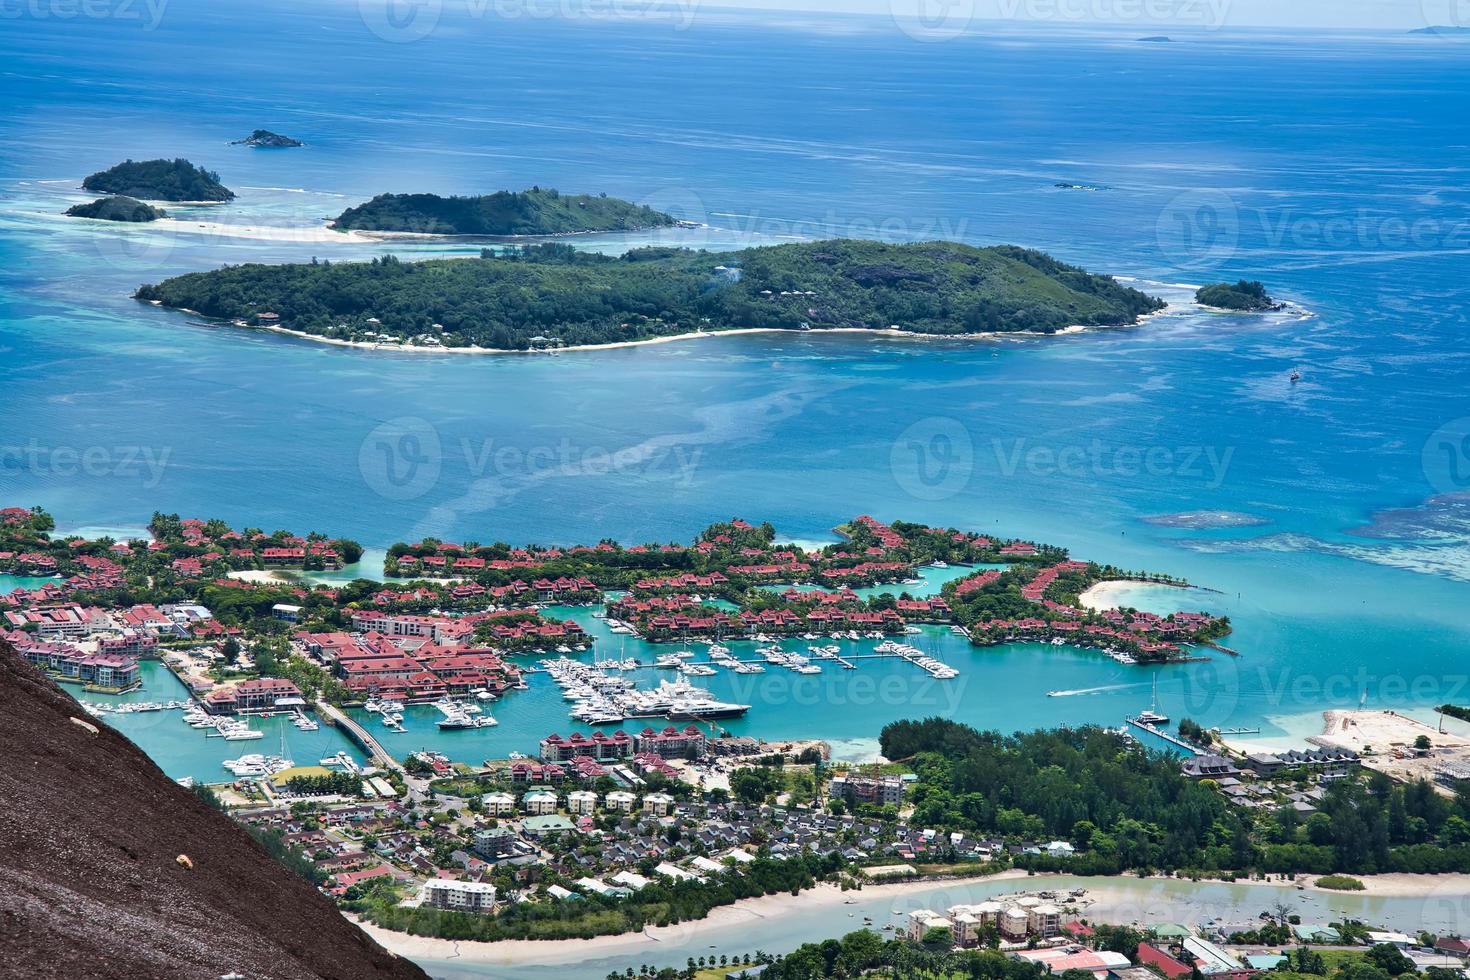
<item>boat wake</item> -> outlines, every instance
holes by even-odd
[[[1146,686],[1142,683],[1128,683],[1071,690],[1060,690],[1047,692],[1049,697],[1063,697],[1088,695]]]

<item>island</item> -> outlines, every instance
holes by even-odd
[[[230,145],[242,145],[260,148],[287,148],[300,147],[304,145],[302,141],[263,129],[256,129],[248,137],[238,140],[232,141]]]
[[[1080,976],[1023,964],[1026,954],[1076,956],[1046,943],[1077,917],[1121,969],[1127,946],[1107,931],[1109,902],[1079,902],[1078,875],[1095,896],[1160,871],[1185,880],[1312,874],[1317,891],[1380,887],[1382,872],[1464,872],[1470,864],[1469,798],[1437,774],[1470,758],[1470,740],[1382,711],[1328,712],[1330,729],[1311,750],[1268,751],[1202,719],[1139,712],[1116,729],[1085,723],[1009,735],[914,710],[941,690],[973,704],[987,693],[996,616],[1028,655],[1206,647],[1230,622],[1204,613],[1165,616],[1078,604],[1078,589],[1123,573],[1047,544],[964,528],[860,515],[836,525],[832,543],[804,546],[779,537],[773,525],[730,516],[681,541],[509,544],[492,527],[464,542],[425,538],[388,547],[384,582],[350,577],[364,553],[353,539],[158,513],[129,540],[65,536],[43,508],[0,507],[0,573],[48,577],[39,587],[14,589],[0,606],[0,719],[25,722],[38,702],[65,708],[36,729],[59,727],[89,752],[145,727],[155,742],[256,741],[264,745],[190,777],[199,800],[229,813],[270,853],[403,953],[475,962],[476,941],[585,939],[695,922],[732,903],[792,915],[811,902],[850,902],[937,951],[995,942],[1004,928],[1017,968],[978,974],[991,980]],[[839,759],[821,736],[782,732],[779,707],[799,697],[829,716],[884,705],[871,719],[881,763]],[[1387,961],[1362,944],[1370,927],[1355,920],[1292,934],[1285,910],[1275,919],[1229,913],[1207,927],[1221,943],[1282,945],[1290,935]],[[1013,877],[1026,894],[958,907],[937,890],[985,876]],[[265,749],[285,725],[316,733],[303,765]],[[1187,978],[1189,955],[1154,937],[1146,961]],[[223,857],[168,844],[163,866],[215,868]],[[729,694],[756,704],[713,703],[693,679],[727,673]],[[734,731],[720,722],[747,707],[760,727]],[[1350,972],[1332,980],[1386,980],[1389,974]],[[4,698],[19,680],[27,696]]]
[[[564,235],[594,232],[629,231],[677,225],[677,219],[657,210],[605,195],[561,195],[557,190],[534,187],[522,192],[502,191],[487,195],[442,197],[434,194],[382,194],[361,205],[346,210],[331,223],[334,229],[422,234],[496,237]]]
[[[1255,312],[1279,309],[1280,305],[1268,295],[1262,283],[1258,281],[1240,280],[1233,284],[1227,283],[1212,284],[1199,288],[1195,295],[1196,302],[1204,306],[1234,311]]]
[[[166,217],[166,212],[131,197],[119,195],[114,197],[101,198],[89,203],[74,205],[64,213],[69,216],[128,223],[146,223]]]
[[[895,244],[861,240],[832,240],[757,247],[726,253],[643,247],[613,258],[553,243],[482,252],[481,257],[404,262],[390,255],[364,263],[250,264],[184,275],[138,288],[135,297],[143,301],[250,326],[264,326],[334,342],[506,351],[636,342],[733,330],[884,330],[895,334],[957,336],[996,332],[1054,333],[1072,326],[1122,326],[1165,307],[1161,300],[1030,249],[1007,245],[980,248],[951,242]]]
[[[235,194],[220,183],[218,174],[197,166],[185,159],[179,158],[174,160],[126,161],[106,170],[92,174],[83,181],[82,188],[94,192],[125,196],[143,200],[157,200],[179,202],[223,202],[235,199]]]
[[[1162,35],[1140,37],[1137,41],[1151,43],[1171,43],[1173,39],[1171,37]]]

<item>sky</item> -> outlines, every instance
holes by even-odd
[[[1145,28],[1149,34],[1259,28],[1299,31],[1371,30],[1397,33],[1427,27],[1452,27],[1470,31],[1470,0],[334,0],[402,20],[428,13],[434,18],[460,7],[479,14],[521,9],[574,16],[586,8],[628,16],[700,16],[739,19],[760,13],[783,13],[771,23],[840,33],[870,29],[882,22],[924,39],[941,39],[1009,27],[1019,30],[1113,25],[1122,29]],[[169,0],[141,0],[166,4]]]
[[[800,10],[892,16],[936,24],[994,20],[1071,21],[1081,23],[1139,23],[1191,25],[1317,29],[1366,29],[1407,30],[1434,25],[1470,26],[1470,0],[717,0],[717,6],[767,10]]]

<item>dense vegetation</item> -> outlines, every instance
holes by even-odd
[[[413,934],[461,940],[542,939],[587,938],[641,930],[646,926],[671,924],[705,917],[712,908],[746,898],[779,893],[796,894],[842,868],[842,856],[806,854],[784,860],[761,857],[736,872],[715,876],[705,881],[655,881],[625,898],[586,895],[574,903],[514,903],[494,917],[438,910],[431,907],[406,908],[398,904],[397,895],[365,887],[358,896],[349,892],[345,907],[384,927]]]
[[[1074,858],[1019,858],[1017,863],[1038,869],[1108,874],[1130,869],[1159,869],[1215,873],[1470,872],[1470,792],[1443,797],[1425,780],[1399,785],[1378,772],[1330,782],[1316,813],[1304,818],[1289,806],[1262,812],[1234,806],[1207,780],[1196,782],[1180,776],[1177,758],[1128,747],[1117,735],[1098,728],[1065,729],[1004,736],[937,718],[888,724],[879,738],[887,759],[911,758],[919,780],[912,794],[914,824],[957,830],[1069,841],[1079,849]]]
[[[300,774],[289,777],[286,781],[286,788],[294,794],[307,796],[318,795],[358,796],[361,791],[361,777],[355,773],[337,772],[326,772],[318,774]]]
[[[345,211],[334,221],[334,228],[432,234],[492,236],[547,235],[602,231],[617,231],[669,226],[677,223],[671,215],[605,195],[563,195],[554,189],[533,188],[520,192],[501,191],[493,194],[471,197],[443,197],[433,194],[381,194],[366,203]]]
[[[1362,881],[1347,875],[1334,874],[1320,877],[1315,881],[1318,887],[1334,890],[1345,891],[1364,891],[1365,887]]]
[[[184,158],[174,160],[126,161],[107,170],[92,174],[83,181],[83,189],[95,192],[121,195],[146,200],[222,202],[232,200],[235,194],[220,183],[218,174],[196,166]]]
[[[263,129],[256,129],[246,138],[232,142],[232,145],[244,145],[265,148],[284,148],[299,147],[303,145],[301,141]]]
[[[619,257],[580,252],[561,244],[541,245],[473,259],[401,262],[391,257],[353,264],[244,265],[182,276],[139,288],[138,298],[221,318],[246,318],[272,311],[284,327],[340,339],[356,339],[369,332],[404,338],[429,335],[446,345],[525,350],[552,337],[569,344],[635,340],[690,331],[756,327],[799,329],[839,327],[895,328],[923,334],[960,334],[979,331],[1055,331],[1074,324],[1123,325],[1162,305],[1157,299],[1036,252],[1008,245],[985,248],[938,242],[899,245],[867,241],[837,240],[754,248],[723,254],[659,248],[638,249]]]
[[[886,941],[873,931],[861,930],[840,938],[804,944],[787,955],[774,958],[760,975],[767,980],[813,980],[871,975],[896,980],[961,980],[1037,980],[1048,975],[1045,967],[1009,956],[995,948],[952,950],[946,942],[916,942],[901,936]],[[1393,945],[1379,944],[1366,949],[1331,953],[1330,960],[1319,951],[1302,945],[1287,950],[1287,958],[1279,967],[1259,975],[1277,980],[1391,980],[1395,977],[1456,980],[1463,974],[1457,968],[1429,967],[1419,974],[1413,962]],[[1108,949],[1132,957],[1144,935],[1134,928],[1098,925],[1092,941],[1098,949]],[[1058,980],[1088,980],[1092,973],[1074,968],[1057,975]],[[1285,936],[1270,945],[1283,945],[1291,942],[1289,931],[1282,927]],[[771,958],[759,953],[756,960],[763,962]]]
[[[936,936],[934,942],[914,942],[906,938],[885,939],[871,930],[858,930],[838,939],[804,944],[766,966],[761,975],[768,980],[815,980],[828,977],[859,977],[864,975],[909,980],[932,978],[991,980],[1038,980],[1049,975],[1041,965],[1012,957],[995,949],[954,951],[948,941]],[[1072,976],[1082,971],[1069,971],[1059,975],[1059,980],[1082,980],[1093,975]]]
[[[1270,309],[1276,305],[1274,300],[1267,294],[1262,282],[1241,280],[1234,284],[1224,283],[1208,285],[1196,290],[1195,301],[1203,305],[1219,308],[1243,311],[1256,311]]]
[[[143,202],[127,196],[118,196],[99,199],[89,203],[74,205],[64,213],[68,216],[82,217],[112,221],[138,223],[153,221],[166,216],[166,211],[151,206]]]

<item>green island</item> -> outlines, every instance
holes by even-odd
[[[218,174],[195,165],[183,158],[173,160],[127,161],[88,176],[82,183],[83,188],[93,192],[127,196],[142,200],[156,200],[180,202],[222,202],[234,200],[235,194],[220,183]]]
[[[974,645],[988,647],[1016,641],[1055,642],[1102,650],[1124,664],[1195,660],[1190,645],[1207,645],[1231,632],[1229,618],[1182,611],[1164,617],[1132,609],[1089,610],[1078,598],[1099,581],[1123,579],[1182,584],[1165,574],[1127,572],[1110,565],[1074,560],[1060,547],[904,521],[885,523],[865,514],[836,527],[844,542],[813,550],[775,540],[774,528],[737,519],[706,527],[692,546],[602,543],[599,547],[517,548],[505,543],[396,542],[389,548],[384,570],[387,577],[441,583],[439,590],[401,600],[414,612],[443,606],[446,587],[481,600],[509,601],[543,592],[526,588],[528,581],[555,583],[561,601],[603,602],[607,615],[649,642],[722,641],[754,633],[778,637],[853,628],[899,635],[913,622],[957,627]],[[937,562],[981,568],[945,583],[937,597],[916,597],[904,588],[919,568]],[[875,586],[892,587],[864,600],[850,590]],[[602,592],[626,593],[603,599]]]
[[[1199,288],[1195,295],[1196,302],[1202,305],[1222,309],[1251,312],[1276,309],[1280,306],[1268,294],[1260,281],[1240,280],[1233,284],[1227,283],[1212,284]]]
[[[628,231],[676,225],[676,218],[651,208],[604,195],[564,195],[556,190],[534,187],[522,192],[500,191],[489,195],[444,197],[433,194],[382,194],[361,205],[346,210],[332,222],[333,229],[404,233],[501,237],[558,235],[612,231]]]
[[[893,329],[916,335],[960,335],[984,332],[1055,332],[1074,325],[1128,325],[1166,305],[1160,300],[1032,250],[1006,245],[982,248],[949,242],[897,244],[857,240],[829,240],[716,253],[669,248],[641,248],[616,257],[581,251],[559,242],[482,253],[480,258],[403,262],[390,256],[364,263],[251,264],[180,276],[137,289],[136,299],[247,325],[268,325],[334,341],[397,343],[433,347],[521,350],[571,345],[633,342],[661,337],[736,329]]]
[[[260,148],[287,148],[300,147],[304,145],[302,141],[263,129],[256,129],[248,137],[238,140],[232,141],[230,145],[242,145]]]
[[[166,216],[166,212],[131,197],[119,195],[112,197],[101,198],[89,203],[74,205],[64,213],[68,216],[129,223],[141,223],[150,222]]]

